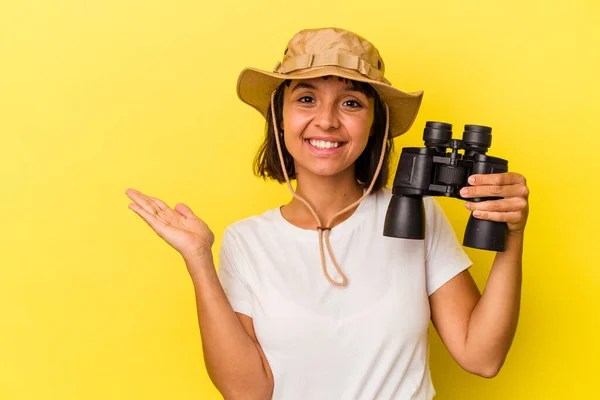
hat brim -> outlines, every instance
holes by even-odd
[[[308,79],[326,76],[337,76],[371,84],[383,100],[388,104],[390,111],[390,130],[393,137],[399,136],[409,130],[417,115],[422,100],[423,92],[403,92],[387,84],[370,79],[353,70],[335,66],[308,68],[292,74],[282,74],[251,68],[246,68],[240,73],[237,84],[237,94],[240,99],[260,112],[262,116],[266,118],[272,93],[283,81],[290,79]]]

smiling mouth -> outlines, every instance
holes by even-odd
[[[344,145],[346,143],[342,142],[335,142],[318,140],[310,139],[304,140],[312,146],[319,149],[335,149],[340,147]]]

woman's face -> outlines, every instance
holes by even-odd
[[[297,176],[312,174],[331,177],[344,172],[351,172],[354,177],[354,163],[366,147],[374,117],[374,100],[363,93],[352,89],[349,81],[336,76],[303,80],[293,80],[285,90],[283,104],[283,120],[284,138],[287,149],[294,159]]]

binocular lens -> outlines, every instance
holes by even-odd
[[[491,133],[492,129],[486,126],[472,125],[465,125],[465,129],[463,135],[463,141],[468,147],[483,148],[488,149],[491,145],[492,138]]]
[[[452,136],[452,125],[447,123],[440,122],[428,121],[424,130],[423,139],[426,146],[435,146],[439,144],[443,144],[448,142]]]
[[[423,201],[421,196],[414,196],[392,195],[386,214],[384,225],[384,236],[391,237],[413,239],[421,240],[425,238],[425,214]]]

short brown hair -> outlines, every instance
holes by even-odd
[[[363,188],[367,188],[370,184],[376,171],[381,153],[385,133],[386,117],[384,105],[375,89],[369,83],[347,80],[352,90],[356,90],[375,100],[374,117],[368,142],[365,149],[355,162],[355,177]],[[277,149],[270,105],[267,114],[264,141],[260,146],[253,163],[254,174],[259,177],[272,179],[285,184],[285,177],[282,170]],[[389,156],[393,148],[391,128],[388,136],[382,168],[373,186],[372,192],[375,193],[386,185],[389,175]],[[274,100],[278,128],[281,133],[284,88],[290,86],[291,80],[286,80],[277,89]],[[280,141],[285,165],[290,180],[295,179],[296,175],[293,158],[286,148],[284,141]]]

